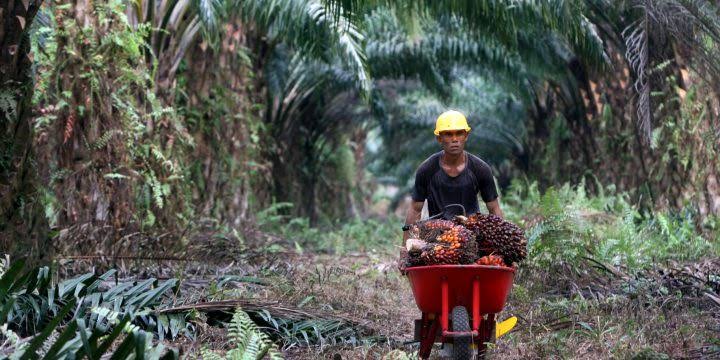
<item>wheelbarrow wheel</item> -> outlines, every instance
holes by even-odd
[[[469,335],[464,337],[455,337],[453,340],[453,359],[458,360],[468,360],[472,358],[472,339]],[[467,311],[464,306],[456,306],[452,311],[452,328],[453,332],[470,332],[469,317]]]

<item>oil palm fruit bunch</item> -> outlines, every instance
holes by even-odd
[[[481,229],[482,227],[482,223],[478,221],[477,216],[483,214],[478,213],[467,216],[469,217],[458,215],[453,218],[453,223],[461,225],[476,234],[476,239],[478,241],[477,237],[482,235]]]
[[[417,227],[417,237],[423,241],[432,242],[436,240],[436,238],[448,230],[452,229],[456,225],[453,221],[449,220],[439,219],[435,219],[420,223]]]
[[[502,266],[506,266],[502,257],[497,255],[491,254],[492,255],[487,255],[480,258],[476,261],[476,264],[481,265]]]
[[[428,265],[439,264],[470,264],[474,262],[477,257],[477,243],[474,239],[474,234],[462,226],[453,224],[451,227],[444,231],[425,246],[420,256],[423,261]],[[447,226],[446,222],[443,226]]]
[[[455,221],[463,225],[476,235],[476,240],[478,244],[479,256],[483,256],[493,254],[501,256],[508,265],[524,260],[527,256],[527,241],[521,228],[497,216],[478,213],[465,217],[457,217]]]
[[[458,264],[461,256],[461,250],[449,244],[433,243],[427,246],[422,252],[420,256],[421,261],[426,265],[453,264]]]
[[[447,244],[456,245],[460,246],[474,239],[473,233],[468,230],[463,226],[459,225],[455,225],[449,229],[448,229],[441,234],[436,238],[438,242],[447,243]]]
[[[404,256],[407,256],[403,259],[400,260],[404,262],[406,268],[408,267],[412,267],[425,265],[425,259],[421,256],[423,252],[419,251],[418,252],[412,251],[414,252],[409,252]]]

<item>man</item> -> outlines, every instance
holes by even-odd
[[[429,216],[433,216],[445,212],[446,219],[463,212],[458,206],[447,206],[453,204],[461,204],[468,215],[479,211],[478,192],[484,201],[489,213],[504,217],[499,205],[497,192],[490,166],[478,157],[463,150],[471,129],[464,115],[457,111],[451,110],[443,113],[437,118],[434,133],[438,142],[442,146],[442,151],[432,155],[420,165],[416,172],[415,183],[412,193],[412,203],[408,211],[405,223],[409,225],[419,220],[425,199],[428,201]],[[404,231],[403,242],[408,241],[408,231]]]
[[[476,156],[465,152],[464,148],[471,129],[464,115],[457,111],[451,110],[443,113],[437,118],[434,133],[438,142],[442,146],[442,151],[432,155],[422,163],[416,171],[415,182],[412,192],[412,203],[408,211],[405,224],[410,225],[420,220],[421,212],[426,199],[428,203],[429,216],[433,216],[445,212],[445,217],[449,218],[463,212],[460,207],[448,205],[459,204],[464,207],[466,214],[471,214],[479,211],[478,192],[490,213],[502,217],[504,217],[499,205],[497,192],[491,169],[488,164]],[[399,270],[404,274],[406,269],[407,248],[403,246],[398,263]],[[405,230],[402,243],[412,246],[412,241],[420,241],[416,239],[408,241],[409,232]],[[451,346],[443,343],[443,354],[449,356],[452,352]]]

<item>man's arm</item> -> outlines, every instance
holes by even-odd
[[[405,224],[409,225],[414,224],[420,219],[422,210],[424,205],[424,201],[420,202],[416,201],[413,201],[410,206],[407,214]],[[398,268],[403,275],[405,274],[405,268],[407,265],[408,250],[406,248],[406,243],[409,237],[409,231],[403,231],[403,241],[400,252],[400,256],[398,259]]]
[[[424,202],[413,201],[409,207],[405,222],[408,225],[416,223],[420,218],[421,214],[424,204]],[[409,231],[405,231],[403,234],[403,248],[405,245],[405,243],[409,237]]]
[[[485,203],[489,213],[500,217],[504,219],[504,215],[500,207],[498,199],[498,194],[492,171],[489,165],[480,159],[472,155],[470,164],[473,165],[473,170],[478,182],[478,189],[482,199]]]
[[[496,198],[495,200],[488,202],[485,203],[489,213],[501,217],[499,218],[504,218],[504,215],[500,207],[498,199]]]

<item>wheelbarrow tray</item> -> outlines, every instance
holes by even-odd
[[[456,306],[463,306],[468,310],[473,309],[473,296],[475,280],[479,286],[479,295],[475,301],[479,301],[479,313],[484,314],[492,314],[501,312],[511,289],[515,272],[515,268],[472,264],[474,265],[437,265],[413,267],[407,269],[407,275],[410,281],[415,300],[418,307],[423,313],[434,313],[439,314],[443,312],[442,293],[443,282],[447,285],[448,302],[446,309],[452,309]]]
[[[471,348],[469,341],[473,343],[480,354],[484,354],[486,348],[485,343],[492,341],[495,325],[495,315],[502,311],[514,279],[515,269],[497,266],[477,265],[435,265],[408,268],[407,273],[417,306],[422,311],[422,318],[416,324],[416,340],[420,341],[419,358],[428,359],[434,342],[453,343],[457,349],[460,358],[465,358]],[[451,323],[450,316],[451,310],[455,319],[455,307],[458,307],[458,323]]]

